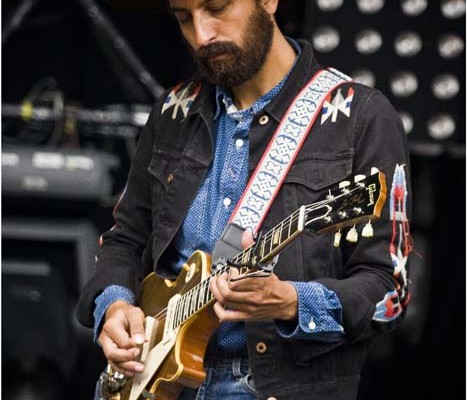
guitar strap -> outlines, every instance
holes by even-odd
[[[243,230],[250,229],[255,236],[258,231],[286,176],[303,144],[328,96],[341,84],[351,81],[350,77],[333,68],[326,68],[319,71],[308,81],[292,102],[279,124],[262,157],[249,181],[243,194],[231,216],[227,226],[216,245],[211,257],[215,261],[219,255],[229,258],[242,250],[238,233],[239,227]]]

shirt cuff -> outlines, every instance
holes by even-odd
[[[315,340],[323,342],[334,342],[342,340],[345,334],[342,324],[342,306],[335,292],[328,289],[318,282],[289,282],[296,288],[298,299],[298,322],[293,322],[280,320],[276,320],[276,325],[280,336],[287,339],[305,339]]]
[[[116,301],[121,300],[126,302],[129,304],[134,304],[135,300],[135,296],[133,292],[129,289],[125,287],[117,285],[111,285],[106,287],[102,293],[95,299],[96,306],[93,313],[94,317],[94,341],[98,344],[98,337],[101,331],[103,318],[107,309],[110,305]]]

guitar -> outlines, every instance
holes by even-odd
[[[100,377],[102,397],[111,400],[134,400],[143,399],[176,400],[184,387],[198,388],[205,377],[203,366],[204,353],[211,335],[220,325],[212,307],[215,300],[209,289],[210,279],[227,271],[234,266],[241,265],[240,272],[246,276],[265,275],[272,273],[272,269],[261,270],[277,255],[307,228],[318,234],[333,233],[340,237],[341,229],[349,226],[346,239],[356,241],[356,224],[367,222],[361,236],[372,236],[371,220],[379,218],[386,199],[386,186],[385,175],[374,167],[370,176],[358,175],[354,177],[354,182],[346,181],[329,190],[325,198],[315,203],[301,207],[265,234],[260,236],[254,244],[242,251],[226,263],[216,266],[215,272],[211,272],[211,256],[201,251],[195,251],[184,265],[176,280],[161,279],[152,272],[144,279],[140,306],[146,315],[145,323],[146,339],[141,351],[140,361],[145,363],[145,370],[131,378],[112,370],[110,364]]]

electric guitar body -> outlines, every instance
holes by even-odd
[[[213,310],[212,304],[207,304],[191,316],[180,328],[176,333],[176,338],[174,342],[169,342],[171,349],[157,370],[157,377],[145,390],[149,398],[169,400],[176,400],[184,387],[197,388],[205,378],[205,372],[203,366],[203,361],[208,342],[212,334],[219,327],[219,322]],[[160,278],[152,272],[143,281],[142,297],[140,306],[146,315],[161,316],[156,318],[156,326],[152,343],[164,343],[164,333],[163,329],[166,322],[166,316],[165,311],[170,299],[178,295],[184,295],[211,275],[211,259],[209,255],[201,251],[196,251],[184,265],[182,270],[175,281]],[[126,385],[119,395],[120,400],[131,399],[131,385]],[[140,379],[137,374],[134,380]]]

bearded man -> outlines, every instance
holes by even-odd
[[[382,92],[356,83],[336,69],[324,69],[318,64],[309,41],[284,36],[274,17],[280,0],[167,0],[169,13],[174,16],[200,70],[195,77],[168,90],[156,103],[141,134],[125,190],[114,210],[115,225],[103,234],[96,260],[96,271],[83,290],[77,312],[79,322],[94,329],[96,339],[110,365],[97,384],[96,399],[237,399],[349,400],[357,398],[360,372],[373,337],[392,330],[404,316],[409,297],[406,263],[411,249],[409,225],[411,197],[408,147],[400,119]],[[366,187],[356,182],[372,172],[380,178]],[[372,210],[366,219],[362,217],[369,206]]]

